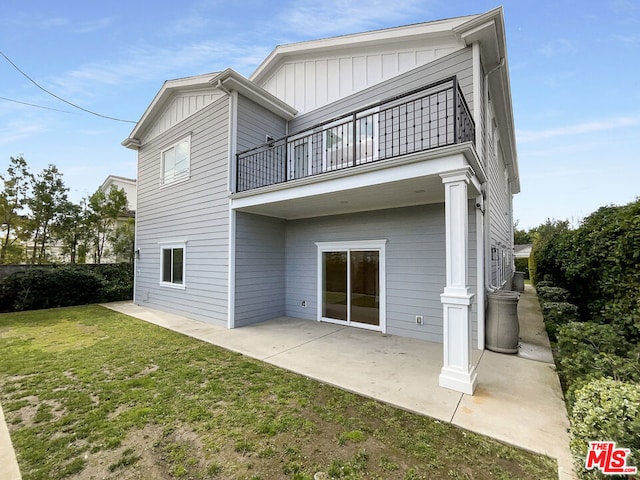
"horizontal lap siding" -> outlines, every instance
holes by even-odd
[[[289,129],[291,133],[302,131],[324,121],[363,107],[430,84],[457,74],[463,94],[471,112],[473,112],[473,65],[471,47],[453,53],[447,56],[415,69],[333,103],[302,115],[290,122]]]
[[[387,333],[442,342],[442,308],[440,298],[445,282],[445,272],[444,205],[441,204],[293,221],[286,222],[286,315],[315,320],[317,313],[317,247],[314,242],[386,239],[387,319]],[[425,325],[415,325],[415,315],[424,315]],[[307,301],[307,308],[302,307],[302,301]]]
[[[136,246],[141,252],[136,264],[136,301],[140,304],[220,325],[227,324],[228,268],[228,195],[227,191],[228,139],[228,97],[225,96],[176,125],[159,137],[142,146],[139,151],[137,231]],[[187,181],[160,187],[160,151],[191,133],[191,154],[190,177]],[[159,286],[161,242],[186,242],[185,290]]]
[[[264,144],[268,135],[276,139],[286,136],[286,121],[268,110],[243,96],[239,95],[238,101],[237,144],[237,151],[239,152]]]
[[[285,296],[285,229],[283,220],[267,217],[238,212],[236,218],[236,259],[235,326],[239,327],[283,316],[285,312],[284,302]]]

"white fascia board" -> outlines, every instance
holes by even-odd
[[[501,65],[488,79],[491,96],[494,101],[494,111],[498,119],[498,127],[500,131],[511,182],[513,187],[513,193],[519,193],[520,185],[512,101],[510,86],[508,59],[504,23],[503,7],[498,7],[454,28],[454,31],[466,45],[479,44],[481,52],[482,62],[486,72]]]
[[[238,92],[274,113],[287,120],[293,119],[298,112],[297,110],[244,77],[238,73],[231,69],[227,69],[209,80],[209,85],[216,87],[220,85],[227,90],[234,90]]]
[[[165,81],[163,85],[145,111],[127,138],[120,143],[127,148],[138,149],[141,145],[140,138],[152,120],[156,116],[172,95],[179,91],[186,91],[200,89],[204,87],[210,88],[209,82],[212,77],[217,75],[217,73],[210,73],[201,75],[170,80]]]
[[[259,66],[249,78],[252,81],[258,83],[284,58],[295,56],[313,55],[317,53],[356,47],[361,47],[406,41],[413,39],[425,39],[453,34],[455,28],[474,19],[477,15],[459,17],[385,29],[296,43],[277,46]]]

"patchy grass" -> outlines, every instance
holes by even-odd
[[[405,479],[456,478],[471,479],[557,479],[555,461],[498,442],[431,419],[399,410],[129,317],[97,306],[88,306],[0,315],[0,398],[25,480],[78,479],[297,479]]]

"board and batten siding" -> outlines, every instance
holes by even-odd
[[[226,94],[211,88],[208,89],[182,93],[174,96],[169,103],[158,117],[143,139],[144,143],[162,134],[174,126],[178,124],[198,111],[206,107]]]
[[[462,91],[471,113],[473,110],[473,68],[472,49],[468,47],[424,65],[413,69],[348,97],[299,116],[290,121],[289,128],[290,133],[300,132],[324,121],[415,89],[420,88],[452,76],[456,75]]]
[[[402,208],[288,221],[286,225],[286,316],[317,321],[317,247],[314,242],[366,240],[386,240],[386,315],[387,333],[442,343],[442,327],[443,309],[440,299],[445,287],[445,236],[444,203]],[[470,263],[475,260],[475,213],[470,213]],[[477,312],[474,305],[472,312],[474,339],[477,335]],[[475,265],[470,268],[470,285],[475,294]],[[424,325],[416,325],[415,315],[424,315]]]
[[[239,212],[236,215],[235,304],[234,326],[239,327],[284,316],[285,310],[285,220]]]
[[[427,45],[391,45],[381,50],[379,45],[376,50],[364,51],[360,49],[344,50],[341,54],[322,57],[296,59],[283,63],[267,78],[260,84],[263,88],[301,112],[308,112],[399,75],[422,65],[431,63],[451,53],[464,47],[447,39],[442,39],[438,42],[434,40]]]
[[[135,301],[140,304],[223,326],[227,325],[228,265],[228,237],[229,223],[228,200],[228,123],[229,99],[224,96],[170,128],[163,135],[143,144],[139,150],[138,171],[138,200],[136,248],[141,252],[136,262],[136,284]],[[187,180],[161,186],[161,151],[187,136],[191,137],[190,176]],[[186,243],[186,266],[184,274],[186,289],[160,286],[160,253],[162,243]]]

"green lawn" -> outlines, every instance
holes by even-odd
[[[465,479],[557,479],[555,461],[498,442],[422,416],[416,415],[349,393],[217,347],[96,306],[0,314],[0,397],[24,479],[239,479],[312,479],[318,471],[317,478],[370,479],[460,478]]]

